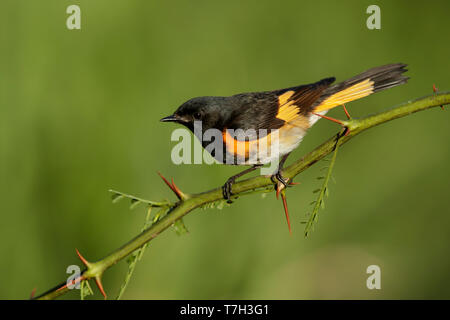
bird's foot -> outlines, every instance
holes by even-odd
[[[278,200],[279,196],[279,195],[282,190],[289,186],[293,186],[298,184],[299,183],[289,182],[290,179],[288,178],[284,178],[280,170],[278,170],[273,176],[272,174],[271,180],[275,183],[276,196]]]
[[[277,184],[280,183],[285,187],[287,186],[289,179],[285,179],[282,175],[281,171],[279,169],[272,177],[272,181],[274,181],[274,177],[277,181]]]
[[[231,199],[230,199],[233,194],[232,191],[232,186],[235,181],[235,179],[233,178],[229,178],[222,187],[222,191],[223,197],[226,201],[227,199],[227,203],[232,203]]]

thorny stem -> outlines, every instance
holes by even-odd
[[[178,220],[193,210],[206,204],[222,200],[222,191],[220,187],[212,190],[187,196],[181,193],[173,183],[171,188],[180,199],[163,218],[122,246],[100,260],[87,265],[88,269],[84,271],[82,275],[84,279],[100,279],[103,272],[141,247],[156,237],[171,226]],[[341,120],[343,124],[350,132],[338,140],[339,147],[363,131],[383,123],[421,111],[450,103],[450,92],[441,92],[404,103],[387,111],[360,119]],[[282,171],[283,177],[292,180],[296,176],[332,152],[336,145],[336,138],[334,134],[331,138]],[[269,176],[258,176],[237,182],[233,186],[233,198],[253,193],[258,190],[266,191],[274,185]],[[34,299],[52,299],[69,292],[65,282],[47,291]]]

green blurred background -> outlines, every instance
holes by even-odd
[[[205,95],[229,95],[242,92],[269,90],[312,82],[331,75],[343,80],[369,68],[388,63],[408,62],[410,83],[347,105],[354,118],[364,116],[431,93],[433,82],[442,90],[449,90],[450,25],[448,1],[415,2],[395,1],[147,1],[130,0],[62,1],[2,0],[0,6],[0,257],[0,299],[26,299],[34,287],[39,294],[65,279],[67,265],[79,263],[74,251],[76,247],[90,260],[98,260],[137,234],[146,215],[143,207],[129,212],[127,203],[111,204],[109,188],[155,200],[174,197],[157,176],[157,170],[174,179],[185,192],[199,192],[219,186],[240,168],[215,165],[175,165],[170,161],[171,133],[177,126],[158,122],[190,97]],[[222,210],[197,210],[184,218],[190,233],[179,237],[171,229],[152,241],[123,298],[132,299],[278,299],[333,298],[349,299],[450,298],[449,139],[449,111],[435,108],[374,128],[357,137],[340,150],[334,173],[337,183],[331,186],[329,199],[310,238],[304,240],[302,220],[310,209],[323,162],[297,177],[301,184],[287,193],[294,233],[289,236],[281,204],[271,193],[263,200],[258,196],[245,197]],[[341,129],[329,121],[319,121],[290,160],[297,158]],[[105,273],[104,285],[111,298],[117,294],[128,264],[122,262]],[[82,30],[66,29],[66,8],[73,3],[81,6]],[[373,3],[381,7],[381,30],[366,29],[366,8]],[[366,267],[373,264],[381,266],[381,290],[366,289]],[[342,110],[333,110],[330,115],[343,118]],[[79,292],[73,291],[64,298],[78,298]]]

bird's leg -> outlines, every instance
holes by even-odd
[[[232,192],[232,186],[237,178],[238,178],[259,168],[263,165],[261,164],[257,164],[229,178],[226,182],[222,187],[222,191],[224,199],[226,199],[228,203],[231,203],[230,197],[233,193]]]
[[[274,177],[275,178],[285,187],[287,186],[287,182],[282,175],[281,172],[283,168],[283,166],[288,157],[290,153],[286,153],[282,158],[279,163],[278,168],[276,172],[272,177],[272,181]]]

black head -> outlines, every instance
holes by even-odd
[[[221,129],[224,120],[225,100],[227,98],[221,97],[198,97],[189,100],[181,105],[174,113],[173,115],[163,118],[159,121],[166,122],[176,122],[181,124],[193,131],[194,125],[194,121],[201,121],[203,131],[204,131],[210,128],[216,128]]]

